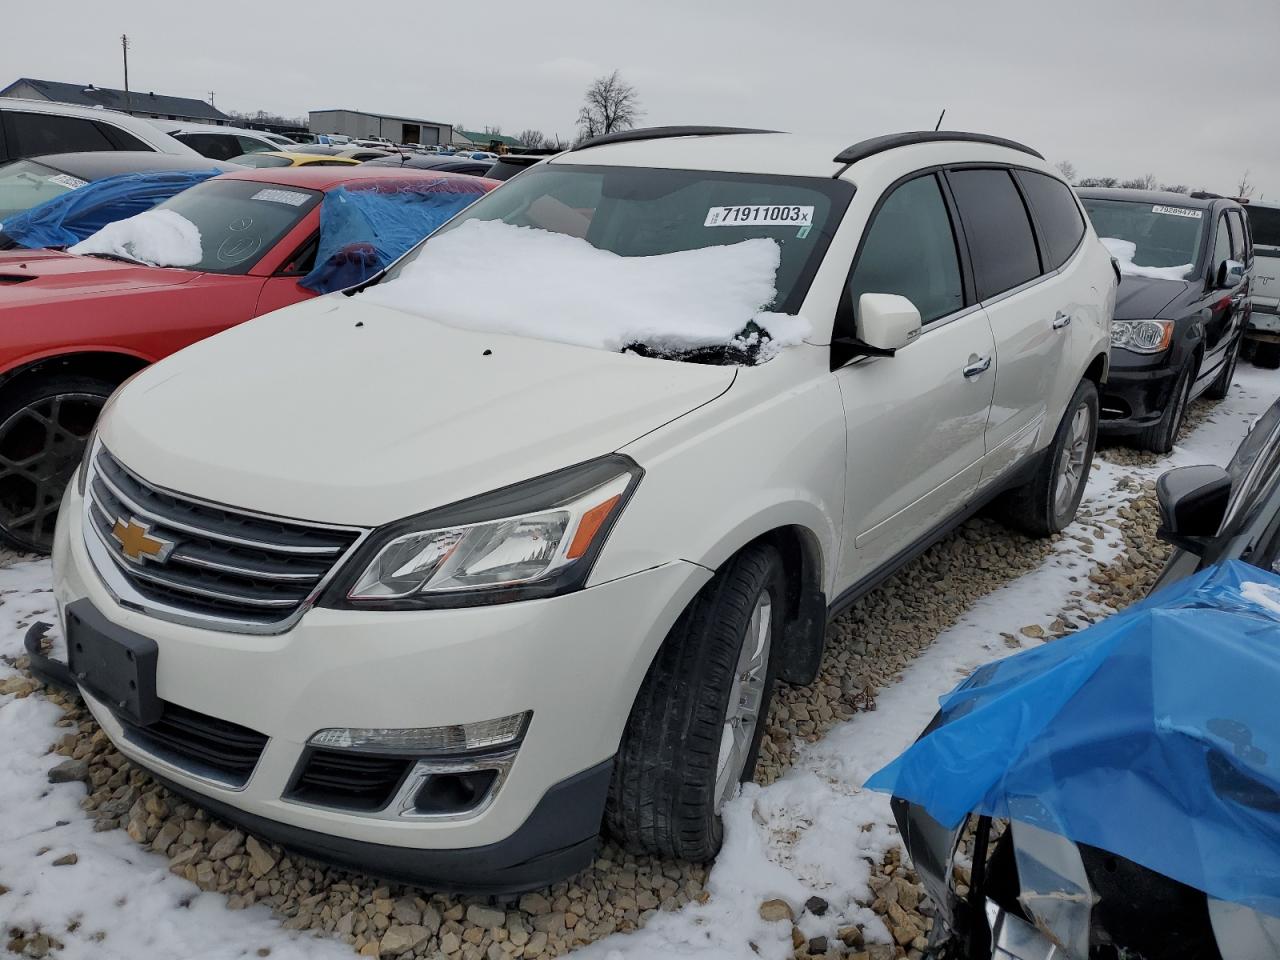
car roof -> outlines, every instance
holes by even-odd
[[[97,120],[117,126],[133,134],[161,152],[184,156],[199,155],[196,151],[176,140],[152,121],[103,107],[87,107],[59,102],[24,98],[2,97],[0,101],[0,109],[6,110],[68,116]]]
[[[362,164],[353,166],[313,166],[261,168],[238,167],[235,171],[222,174],[218,179],[234,179],[295,186],[316,190],[324,191],[345,183],[369,180],[391,180],[408,178],[428,180],[441,177],[470,180],[483,179],[462,174],[436,170],[418,170],[410,168],[372,167]],[[496,186],[498,181],[490,181]]]
[[[547,158],[549,164],[628,166],[830,178],[846,174],[853,180],[858,173],[884,167],[914,168],[936,163],[984,161],[1015,163],[1049,171],[1041,158],[1027,150],[986,142],[961,139],[973,134],[957,134],[955,139],[890,144],[850,163],[835,160],[837,156],[850,150],[853,137],[812,136],[766,131],[684,135],[632,140],[581,147]]]
[[[1188,195],[1169,191],[1122,188],[1108,188],[1080,187],[1076,192],[1083,199],[1099,199],[1178,206],[1190,209],[1206,210],[1230,198],[1216,197],[1192,197]],[[1236,205],[1234,201],[1229,201],[1231,205]]]
[[[230,172],[238,169],[236,165],[223,161],[214,160],[197,155],[193,156],[164,154],[151,151],[95,151],[38,155],[26,158],[31,161],[45,164],[58,170],[86,180],[94,180],[127,173],[216,169]]]
[[[264,131],[227,125],[222,125],[185,121],[151,120],[153,124],[163,131],[171,133],[197,133],[239,135],[250,135],[270,142],[266,135],[270,131]]]

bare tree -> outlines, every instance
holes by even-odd
[[[1161,186],[1162,190],[1169,192],[1184,194],[1188,194],[1190,190],[1189,186],[1185,184],[1165,184]]]
[[[502,131],[501,126],[484,125],[482,132],[486,135],[493,136],[498,136],[502,135]]]
[[[517,134],[517,139],[526,147],[533,149],[542,148],[547,142],[547,138],[540,130],[532,129],[526,129]]]
[[[1113,177],[1091,177],[1080,180],[1077,186],[1082,187],[1094,187],[1111,188],[1117,186],[1118,180]]]
[[[1131,189],[1151,190],[1156,187],[1157,181],[1153,173],[1149,173],[1141,177],[1123,181],[1118,185],[1122,188]]]
[[[546,139],[545,146],[550,149],[561,151],[569,149],[572,145],[572,141],[564,137],[557,133],[552,135]]]
[[[1056,168],[1068,183],[1074,183],[1077,177],[1077,172],[1075,166],[1069,161],[1065,160],[1055,164]]]
[[[1247,198],[1251,196],[1255,187],[1249,180],[1249,170],[1246,170],[1241,177],[1236,189],[1235,196],[1242,198]]]
[[[587,89],[577,122],[583,139],[633,128],[642,114],[637,91],[620,77],[616,69],[611,75],[595,79]]]

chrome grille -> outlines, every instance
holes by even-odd
[[[254,514],[184,496],[150,484],[124,466],[101,445],[93,456],[85,496],[86,543],[109,587],[122,582],[139,597],[120,596],[121,600],[171,619],[213,620],[263,632],[286,628],[313,601],[338,564],[364,533],[358,529],[317,525]],[[166,545],[155,557],[129,558],[117,533],[117,524],[144,526],[147,536]]]

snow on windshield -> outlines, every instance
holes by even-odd
[[[1160,279],[1185,280],[1187,275],[1193,269],[1194,263],[1165,267],[1154,267],[1137,265],[1133,261],[1136,251],[1136,244],[1130,241],[1109,237],[1100,237],[1102,242],[1117,261],[1122,275]]]
[[[196,225],[176,212],[166,209],[152,209],[129,218],[111,223],[68,249],[73,254],[103,254],[123,257],[155,266],[174,267],[188,266],[201,262],[202,250],[200,233]]]
[[[519,335],[614,351],[637,345],[662,355],[717,346],[749,351],[755,360],[769,359],[781,347],[799,343],[811,330],[801,317],[764,311],[775,300],[775,277],[780,261],[780,246],[772,239],[758,238],[730,244],[644,257],[625,257],[596,248],[581,238],[495,221],[470,220],[430,240],[397,277],[362,293],[370,300],[456,326],[483,331]]]

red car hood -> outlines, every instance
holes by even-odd
[[[75,255],[54,250],[0,251],[0,307],[25,305],[75,294],[111,294],[137,289],[178,285],[189,283],[201,274],[187,270],[139,265],[97,257]]]

